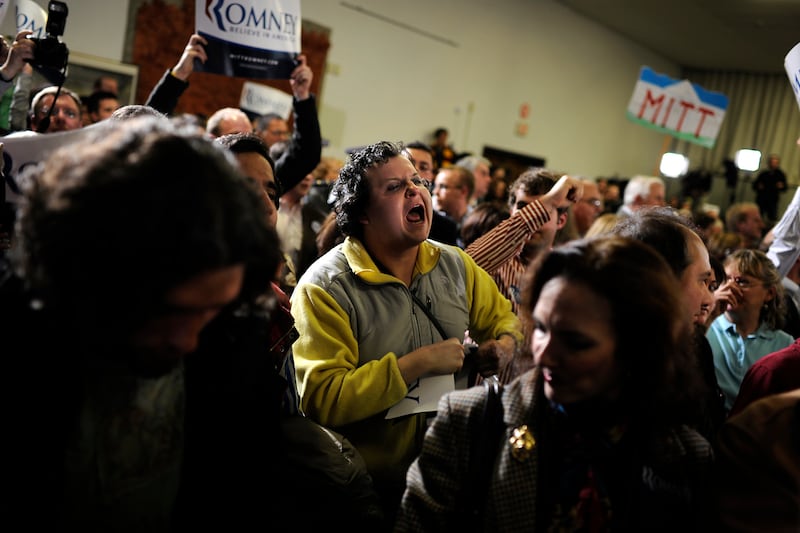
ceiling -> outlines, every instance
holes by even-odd
[[[784,58],[791,48],[800,41],[800,0],[555,0],[563,5],[684,67],[711,70],[784,73]]]

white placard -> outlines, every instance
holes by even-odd
[[[784,62],[785,69],[798,104],[800,107],[800,42],[792,48],[786,56]]]
[[[28,30],[34,32],[30,37],[43,38],[46,34],[47,12],[32,0],[16,0],[15,7],[15,14],[16,18],[15,23],[17,32]],[[8,4],[5,0],[2,4]]]
[[[676,80],[666,75],[657,73],[645,65],[641,70],[627,109],[627,115],[630,120],[651,129],[669,134],[677,138],[710,148],[714,146],[728,105],[728,98],[724,94],[707,90],[687,80]]]
[[[5,17],[8,10],[8,6],[10,2],[10,0],[0,0],[0,25],[5,19]]]
[[[418,379],[416,383],[411,386],[405,398],[390,408],[385,417],[387,419],[395,418],[417,413],[433,412],[437,411],[438,403],[442,395],[448,392],[455,390],[455,380],[454,375],[450,374],[431,376]]]
[[[8,136],[0,137],[0,142],[3,146],[3,168],[6,178],[6,200],[10,202],[18,201],[21,185],[17,175],[28,166],[44,161],[51,152],[64,146],[81,141],[96,129],[105,125],[101,122],[76,130],[43,134],[31,132],[21,132]]]
[[[286,120],[288,119],[293,107],[293,97],[286,93],[277,89],[264,85],[251,82],[244,82],[239,105],[241,109],[249,111],[259,115],[264,115],[270,113],[275,113],[281,116]]]
[[[205,48],[208,58],[205,63],[196,62],[195,70],[231,76],[261,79],[288,79],[295,66],[295,59],[301,50],[301,17],[299,0],[196,0],[196,32],[204,37],[208,43]]]

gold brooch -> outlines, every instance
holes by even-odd
[[[511,452],[513,457],[520,462],[526,461],[532,453],[536,445],[536,441],[527,425],[523,425],[513,429],[512,434],[509,440],[512,449]]]

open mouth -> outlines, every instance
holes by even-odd
[[[409,222],[414,223],[422,223],[425,219],[425,211],[423,205],[418,205],[414,207],[407,213],[406,218]]]

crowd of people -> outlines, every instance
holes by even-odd
[[[61,87],[31,88],[29,64],[35,43],[22,31],[11,44],[0,42],[0,90],[14,90],[7,138],[93,128],[19,172],[20,196],[0,222],[0,321],[4,326],[5,381],[0,402],[10,437],[3,440],[0,518],[38,530],[171,531],[262,527],[310,531],[332,526],[355,531],[797,531],[800,518],[800,191],[779,219],[773,192],[787,187],[776,155],[758,183],[758,202],[735,202],[711,221],[667,205],[665,183],[658,177],[634,176],[624,185],[536,166],[514,176],[485,157],[455,152],[443,127],[428,141],[372,142],[340,161],[322,156],[322,134],[311,84],[314,74],[301,54],[291,75],[292,121],[274,113],[253,118],[235,106],[191,116],[174,113],[197,62],[206,60],[204,37],[192,35],[174,67],[166,72],[143,104],[121,105],[114,79],[101,78],[87,97]]]

